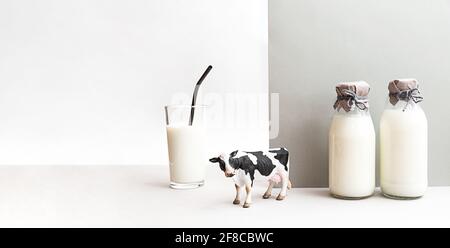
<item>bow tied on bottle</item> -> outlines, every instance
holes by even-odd
[[[368,97],[366,96],[358,96],[354,91],[347,89],[342,89],[341,91],[340,89],[335,103],[333,107],[338,110],[342,108],[347,112],[352,111],[356,107],[361,110],[367,110],[369,105]]]
[[[403,109],[405,111],[410,102],[418,103],[422,101],[423,99],[419,90],[417,81],[414,79],[406,79],[402,80],[395,80],[390,83],[388,88],[389,90],[389,100],[391,104],[395,106],[399,101],[405,101],[406,103]]]

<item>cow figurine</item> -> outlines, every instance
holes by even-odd
[[[245,187],[246,193],[246,198],[243,207],[246,208],[250,207],[253,182],[255,177],[255,172],[257,171],[269,181],[269,185],[263,196],[264,199],[268,199],[271,195],[273,186],[276,184],[281,182],[281,190],[276,199],[278,200],[282,200],[286,197],[287,189],[291,189],[291,184],[289,178],[289,153],[287,149],[283,148],[278,148],[274,149],[271,149],[266,152],[261,151],[249,152],[236,150],[229,154],[222,154],[218,157],[211,158],[210,162],[215,163],[219,163],[220,168],[224,173],[226,177],[230,177],[234,180],[236,191],[236,196],[233,202],[236,205],[240,204],[240,194],[241,188]]]

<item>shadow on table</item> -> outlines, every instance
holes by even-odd
[[[385,198],[382,194],[379,189],[376,189],[373,195],[369,197],[360,199],[341,199],[333,197],[330,193],[330,192],[328,188],[321,188],[319,189],[309,190],[305,191],[302,191],[298,194],[316,197],[327,198],[339,200],[358,201],[367,199],[376,198]]]
[[[319,188],[321,189],[317,189],[302,191],[300,191],[299,194],[304,195],[318,197],[324,198],[328,198],[332,197],[329,192],[328,188]]]
[[[144,184],[146,187],[162,189],[170,189],[169,185],[168,183],[164,181],[165,182],[161,181],[153,181],[151,182],[145,182]]]

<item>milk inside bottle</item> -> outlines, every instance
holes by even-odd
[[[422,97],[418,89],[418,82],[414,79],[402,79],[391,81],[388,86],[389,94],[389,99],[386,107],[381,117],[380,126],[380,176],[381,188],[384,195],[393,198],[404,199],[417,198],[423,196],[427,187],[427,180],[427,120],[424,112],[418,103],[422,101]]]
[[[336,86],[337,98],[334,107],[335,111],[329,132],[329,182],[330,194],[338,198],[351,199],[361,199],[372,195],[375,188],[375,133],[371,116],[369,112],[368,97],[370,87],[365,81],[340,83]]]
[[[182,105],[165,106],[166,114],[166,124],[167,138],[169,158],[170,178],[170,187],[177,189],[188,189],[200,187],[204,184],[206,169],[208,162],[207,155],[205,151],[205,128],[203,118],[205,106],[197,105],[194,106]],[[193,109],[195,110],[195,118],[192,125],[188,123],[190,114]]]

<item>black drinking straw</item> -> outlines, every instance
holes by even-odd
[[[191,127],[194,119],[194,114],[196,102],[197,95],[201,84],[208,74],[211,71],[212,67],[210,64],[208,67],[200,78],[196,84],[195,89],[193,95],[191,107],[191,110],[189,124]]]

